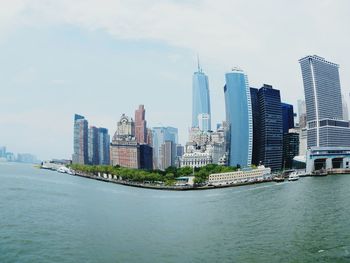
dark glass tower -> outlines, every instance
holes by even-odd
[[[252,158],[252,164],[257,165],[259,165],[260,160],[259,160],[260,140],[260,109],[258,96],[258,92],[259,90],[255,88],[250,88],[251,100],[252,107],[253,131],[253,137]]]
[[[282,111],[283,129],[283,134],[288,133],[289,129],[295,128],[294,127],[294,114],[293,105],[285,103],[281,103],[282,107]]]
[[[282,110],[280,96],[280,91],[272,88],[272,86],[264,84],[262,88],[258,91],[259,109],[260,118],[259,147],[259,159],[265,166],[269,167],[273,170],[280,170],[282,167],[283,134],[282,119]]]

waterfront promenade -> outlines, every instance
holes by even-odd
[[[151,189],[158,190],[182,191],[197,190],[207,190],[221,188],[235,187],[239,186],[264,183],[273,181],[270,179],[265,179],[261,181],[246,182],[242,182],[234,184],[230,184],[220,185],[215,186],[211,185],[193,186],[188,185],[184,186],[168,186],[161,184],[143,183],[139,182],[135,182],[117,179],[116,176],[109,174],[105,174],[99,173],[99,175],[90,174],[81,172],[75,172],[73,176],[78,176],[86,178],[122,185],[134,187]]]

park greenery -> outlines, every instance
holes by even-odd
[[[166,185],[173,185],[178,177],[195,175],[195,183],[199,184],[203,183],[208,180],[209,175],[215,173],[220,173],[234,171],[238,168],[227,166],[222,166],[215,164],[211,164],[198,168],[184,167],[180,168],[172,167],[167,168],[165,171],[157,170],[148,170],[134,169],[117,166],[105,165],[87,165],[73,164],[70,166],[73,170],[96,175],[99,173],[106,174],[117,175],[119,179],[127,181],[144,183],[145,182],[157,183],[160,182],[164,183]]]

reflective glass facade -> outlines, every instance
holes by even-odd
[[[229,166],[237,166],[246,167],[251,166],[253,132],[253,130],[250,89],[249,88],[247,77],[242,70],[234,70],[225,75],[226,83],[224,88],[226,112],[226,120],[229,128],[228,136]]]
[[[208,79],[207,75],[204,74],[200,68],[199,67],[198,72],[195,72],[193,76],[192,89],[192,127],[199,127],[198,118],[199,114],[208,114],[209,116],[208,130],[211,130],[211,124],[210,117],[211,113],[210,106],[210,101],[209,88]]]
[[[88,164],[88,122],[83,116],[75,114],[74,119],[74,139],[73,146],[74,146],[72,159],[73,163],[80,164]]]
[[[259,161],[267,167],[269,167],[273,170],[280,170],[282,167],[283,136],[282,111],[280,95],[280,91],[272,88],[272,86],[264,84],[263,88],[260,88],[258,94],[260,117],[260,130],[259,134],[260,138],[259,153]]]
[[[178,129],[173,127],[154,127],[152,131],[153,133],[153,168],[155,169],[159,169],[164,170],[163,164],[162,160],[163,160],[162,146],[165,142],[166,141],[171,141],[176,145],[178,141]]]
[[[108,129],[104,128],[98,128],[98,151],[99,161],[98,161],[100,165],[109,165],[110,163],[110,136],[108,133]]]
[[[305,57],[299,60],[301,68],[304,87],[306,105],[307,119],[307,142],[308,148],[316,146],[318,147],[339,146],[350,146],[350,130],[347,126],[347,122],[342,122],[343,118],[343,114],[341,92],[339,73],[339,67],[337,64],[327,61],[323,58],[315,55]]]
[[[294,128],[294,112],[293,105],[285,103],[282,103],[282,111],[283,129],[283,133],[288,133],[290,128],[291,129]]]

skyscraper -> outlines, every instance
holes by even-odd
[[[253,136],[252,157],[252,164],[257,165],[259,165],[260,161],[259,157],[260,147],[260,136],[261,138],[260,129],[260,109],[258,95],[259,90],[255,88],[250,88],[252,110],[253,130]]]
[[[95,165],[99,164],[99,160],[98,143],[98,128],[94,127],[96,126],[90,126],[88,130],[88,156],[89,164],[91,165]]]
[[[165,142],[166,141],[171,141],[176,145],[178,141],[178,129],[173,127],[154,127],[153,130],[153,165],[154,163],[153,168],[155,169],[159,169],[164,170],[163,163],[163,157],[162,146]]]
[[[72,159],[73,163],[78,164],[88,164],[88,122],[83,116],[75,114],[74,119],[74,143],[73,141],[74,146]]]
[[[139,107],[135,112],[135,135],[136,139],[139,144],[143,144],[147,143],[147,129],[145,117],[145,112],[144,105],[139,105]]]
[[[173,141],[169,140],[166,140],[161,146],[161,156],[162,165],[162,169],[165,169],[171,166],[175,167],[176,155],[176,145]]]
[[[339,73],[339,65],[328,61],[321,57],[314,55],[312,56],[307,56],[299,60],[301,68],[304,87],[306,105],[307,119],[307,144],[308,148],[313,147],[333,147],[350,146],[350,136],[349,121],[344,121],[343,114],[341,92]]]
[[[259,162],[262,162],[265,166],[269,167],[273,170],[280,170],[282,167],[283,134],[282,115],[282,110],[280,96],[280,91],[276,89],[273,89],[271,85],[264,84],[262,88],[259,89],[258,95],[260,116],[259,149]]]
[[[299,154],[299,135],[296,131],[292,129],[290,132],[284,134],[283,137],[283,168],[288,169],[292,168],[293,164],[293,158]]]
[[[285,103],[281,103],[282,109],[282,113],[283,129],[283,133],[288,133],[289,129],[295,128],[294,127],[294,114],[293,105]]]
[[[104,128],[98,128],[98,153],[99,159],[98,163],[101,165],[109,165],[110,163],[110,136],[108,133],[108,129]]]
[[[210,101],[209,88],[208,79],[207,75],[205,75],[200,67],[198,61],[198,71],[194,73],[192,81],[192,127],[199,127],[198,119],[200,114],[208,114],[209,118],[208,119],[208,125],[202,128],[206,128],[211,131],[211,124],[210,117],[211,113],[210,106]]]
[[[250,91],[247,77],[241,69],[233,69],[232,72],[226,73],[225,77],[226,79],[226,84],[224,87],[226,111],[226,120],[229,127],[229,132],[228,136],[229,142],[228,146],[229,154],[229,166],[236,166],[247,167],[251,165],[252,150],[253,130],[252,116]]]

